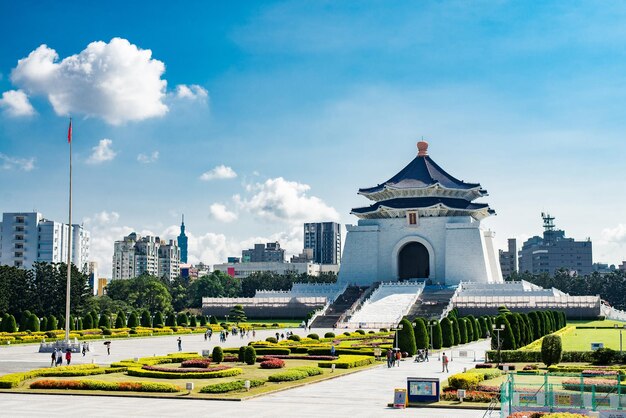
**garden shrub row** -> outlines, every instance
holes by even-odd
[[[106,369],[94,364],[84,364],[86,365],[64,366],[52,368],[36,369],[27,372],[23,372],[8,374],[0,377],[0,388],[11,388],[16,387],[23,381],[37,377],[61,377],[84,376],[104,374],[107,369]]]
[[[466,372],[455,374],[448,378],[448,386],[455,389],[460,389],[473,390],[477,388],[480,382],[500,376],[502,372],[496,369],[473,369]]]
[[[59,389],[82,390],[124,391],[145,392],[167,392],[171,393],[181,391],[180,387],[176,385],[167,383],[143,382],[113,382],[90,380],[67,380],[41,379],[30,384],[30,389]]]
[[[375,359],[373,357],[362,355],[340,355],[337,360],[329,361],[323,361],[318,363],[318,367],[327,368],[331,368],[333,364],[338,368],[346,369],[368,365],[374,363]]]
[[[331,355],[324,356],[302,355],[268,355],[266,356],[257,358],[257,361],[263,361],[267,360],[271,358],[275,358],[291,360],[302,360],[323,361],[329,361],[337,359],[335,356],[329,356]]]
[[[181,352],[183,353],[174,353],[163,356],[157,356],[140,358],[136,361],[132,359],[128,359],[112,363],[110,367],[140,367],[144,365],[152,365],[172,363],[181,363],[187,360],[194,359],[203,359],[203,357],[194,352],[194,353],[188,352],[190,353]]]
[[[359,355],[374,356],[374,349],[351,349],[339,348],[335,347],[335,355]],[[308,354],[313,355],[331,355],[331,350],[330,346],[327,348],[312,348],[308,350]]]
[[[240,391],[245,390],[245,380],[236,380],[236,381],[214,384],[205,386],[200,389],[200,393],[224,393],[236,391]],[[264,385],[266,381],[257,379],[250,379],[250,388],[252,388]]]
[[[255,345],[254,347],[257,355],[288,355],[292,352],[289,348],[275,347],[260,347]],[[230,354],[238,353],[240,348],[224,348],[223,351],[225,353],[232,353]]]
[[[188,378],[216,378],[236,376],[243,372],[241,368],[230,368],[223,370],[208,372],[184,373],[175,371],[169,372],[145,370],[141,368],[129,367],[126,373],[131,376],[155,378],[177,379]]]
[[[542,362],[542,356],[540,351],[503,350],[500,351],[500,362]],[[593,361],[592,352],[582,351],[563,351],[561,362],[579,363],[578,362],[588,363]],[[498,360],[497,350],[490,350],[486,352],[487,356],[488,362],[494,363]]]
[[[189,367],[185,368],[174,368],[168,367],[150,366],[146,365],[141,367],[144,370],[169,373],[170,372],[174,372],[187,374],[190,373],[201,373],[212,372],[230,369],[232,367],[224,365],[220,365],[204,368],[193,368]]]
[[[306,366],[304,367],[300,367],[287,370],[283,372],[271,375],[268,377],[268,381],[273,382],[279,382],[292,381],[304,379],[311,376],[319,375],[323,373],[322,369],[315,367],[310,367]]]

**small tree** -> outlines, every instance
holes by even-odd
[[[156,313],[154,318],[153,325],[155,327],[159,326],[163,326],[164,324],[163,314],[160,311]]]
[[[83,319],[79,317],[77,320],[77,330],[81,330],[85,329],[83,327]]]
[[[397,331],[397,336],[398,348],[403,352],[407,352],[411,356],[415,355],[417,351],[415,337],[412,324],[405,318],[400,321],[398,328],[402,325],[402,328]]]
[[[19,326],[19,331],[27,331],[31,313],[29,310],[26,310],[21,313],[20,317]]]
[[[27,329],[33,332],[39,332],[40,330],[40,324],[39,319],[36,314],[31,314],[28,320]]]
[[[500,333],[494,331],[492,335],[492,349],[497,349],[498,345],[498,333],[502,341],[501,342],[501,349],[506,350],[512,350],[516,349],[515,341],[513,336],[513,332],[510,324],[508,321],[508,315],[500,315],[496,318],[495,325],[496,329],[501,329],[501,326],[504,325],[504,329],[499,332]]]
[[[433,324],[432,329],[432,339],[431,344],[433,349],[438,349],[442,348],[443,342],[442,333],[442,329],[440,324],[438,320],[433,320],[432,323]]]
[[[13,315],[9,315],[9,316],[6,320],[5,332],[13,333],[18,331],[16,330],[18,330],[15,318]]]
[[[468,342],[468,336],[466,322],[465,318],[459,318],[455,321],[458,323],[458,327],[460,336],[459,344],[464,344]]]
[[[238,362],[242,362],[241,363],[245,362],[245,352],[246,346],[240,346],[238,353]]]
[[[254,347],[252,346],[246,346],[244,355],[245,363],[249,365],[254,365],[256,361],[256,352]]]
[[[106,329],[111,328],[110,318],[107,312],[103,312],[105,313],[101,314],[99,319],[98,326],[101,327],[108,328]]]
[[[135,328],[139,326],[140,324],[138,316],[136,312],[134,311],[132,311],[128,319],[128,324],[127,324],[129,328]]]
[[[189,326],[194,328],[197,327],[197,320],[195,315],[191,315],[190,318],[190,322]]]
[[[244,309],[242,305],[236,305],[230,310],[229,317],[232,321],[234,321],[238,326],[239,322],[245,322],[247,318]]]
[[[429,347],[429,341],[428,332],[425,325],[423,318],[415,318],[415,324],[414,331],[416,347],[418,349],[424,349]]]
[[[440,326],[442,334],[442,347],[448,348],[453,346],[454,342],[453,332],[453,328],[452,323],[449,318],[445,317],[440,321]]]
[[[187,315],[185,312],[181,312],[183,313],[179,313],[176,319],[178,325],[181,326],[185,327],[188,326],[189,322]]]
[[[144,309],[141,314],[141,316],[140,323],[142,327],[150,327],[152,326],[151,321],[151,317],[149,311]]]
[[[46,331],[55,331],[58,329],[58,325],[56,317],[53,315],[49,315],[48,317]]]
[[[210,324],[212,325],[216,325],[218,324],[218,320],[217,319],[214,315],[211,315],[209,319]]]
[[[174,313],[172,312],[170,312],[167,316],[167,318],[165,324],[166,326],[171,327],[176,327],[177,325],[176,317]]]
[[[459,325],[458,320],[457,318],[452,317],[449,319],[451,319],[453,330],[454,345],[459,345],[461,342],[461,338]]]
[[[199,316],[200,326],[204,327],[207,326],[207,319],[205,315],[201,315]]]
[[[547,335],[542,339],[541,354],[543,363],[547,366],[550,366],[554,364],[558,364],[561,360],[562,356],[562,346],[561,337],[557,335]]]
[[[118,314],[116,317],[115,324],[115,328],[124,328],[126,324],[125,319],[123,316],[118,313]]]
[[[212,352],[212,356],[211,357],[213,362],[217,363],[221,363],[223,360],[223,351],[221,347],[219,346],[215,346]]]
[[[47,331],[47,317],[43,317],[41,321],[40,322],[40,331]],[[1,326],[0,329],[2,329]]]

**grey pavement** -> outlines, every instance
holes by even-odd
[[[95,416],[102,417],[117,416],[180,416],[191,414],[212,417],[248,416],[259,417],[380,417],[482,417],[485,412],[476,410],[420,409],[395,410],[386,406],[393,398],[393,388],[405,388],[407,376],[445,378],[449,375],[474,366],[474,351],[479,362],[484,358],[484,352],[489,346],[489,341],[480,341],[446,352],[454,358],[449,365],[450,373],[441,373],[441,364],[434,355],[429,363],[415,363],[411,360],[402,361],[399,367],[389,369],[384,365],[337,378],[239,402],[225,401],[135,398],[85,396],[0,394],[1,416]],[[83,362],[91,362],[91,358],[101,364],[136,356],[159,355],[175,351],[177,336],[146,339],[113,340],[112,355],[107,357],[102,347],[99,351],[88,355]],[[40,364],[47,363],[47,354],[40,360],[38,354],[33,354],[35,347],[15,346],[0,350],[0,370],[6,369],[13,360],[25,365],[20,358]],[[202,335],[183,336],[183,351],[197,351],[207,347]],[[249,340],[231,336],[225,346],[238,346]],[[257,340],[275,333],[275,331],[257,332]],[[308,331],[293,329],[295,334],[306,335]],[[466,351],[467,357],[459,357],[459,351]],[[218,341],[213,341],[208,345],[212,348]],[[319,334],[326,330],[313,330]]]

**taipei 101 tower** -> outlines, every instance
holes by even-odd
[[[180,250],[180,262],[186,264],[188,256],[188,238],[185,233],[184,214],[182,216],[182,220],[180,228],[180,233],[177,239],[178,246]]]

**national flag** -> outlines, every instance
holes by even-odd
[[[68,143],[71,143],[72,137],[72,121],[70,117],[70,121],[68,131]]]

